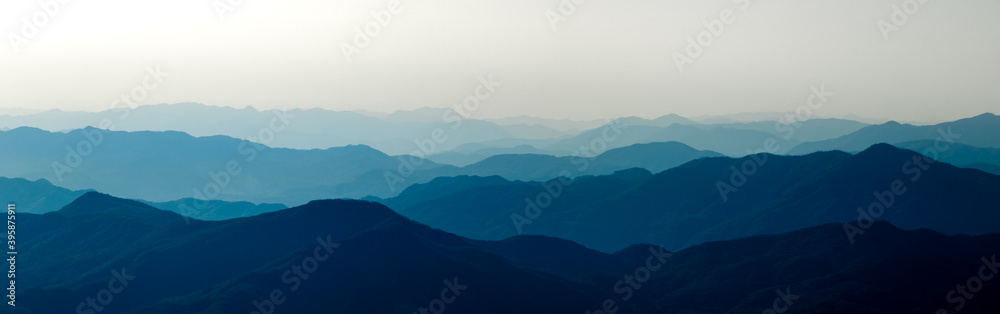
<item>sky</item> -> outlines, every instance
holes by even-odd
[[[855,115],[911,121],[946,121],[1000,110],[1000,0],[930,1],[915,7],[916,0],[767,0],[616,0],[402,0],[398,1],[220,0],[125,1],[21,0],[0,2],[0,107],[34,110],[99,111],[114,108],[122,95],[137,92],[141,99],[125,96],[136,104],[192,102],[240,108],[317,108],[387,112],[425,107],[451,107],[475,95],[482,78],[491,77],[499,86],[475,108],[475,116],[486,118],[526,115],[551,118],[598,119],[619,116],[655,117],[666,114],[697,116],[752,112],[793,112],[805,105],[813,87],[822,87],[833,95],[813,112],[818,116]],[[147,81],[147,89],[141,84],[157,67],[162,75]],[[676,61],[681,54],[691,60],[680,70]],[[697,43],[701,33],[701,51],[690,47],[689,38]],[[355,41],[368,25],[368,41]],[[358,49],[346,57],[343,49],[348,45]],[[909,8],[896,14],[893,22],[894,6]]]

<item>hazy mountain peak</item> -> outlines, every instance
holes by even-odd
[[[35,180],[34,182],[42,184],[48,187],[54,187],[54,186],[51,182],[46,179],[42,178]]]
[[[1000,122],[1000,116],[987,112],[982,114],[972,117],[955,121],[957,122],[961,121],[976,122],[980,122],[995,123]]]
[[[340,147],[331,147],[326,150],[339,150],[359,152],[374,153],[381,155],[387,155],[380,151],[370,146],[363,144],[353,144]]]
[[[59,215],[70,217],[79,216],[91,216],[98,215],[123,217],[125,219],[136,219],[148,224],[162,224],[181,221],[185,219],[181,215],[171,212],[158,209],[146,204],[136,201],[114,197],[106,194],[91,191],[84,194],[55,213]]]
[[[61,212],[65,210],[74,210],[84,208],[103,208],[110,205],[121,205],[134,206],[140,208],[156,209],[152,207],[139,202],[115,197],[110,195],[94,191],[92,191],[84,194],[71,203],[66,206]]]
[[[20,126],[22,127],[17,127],[3,132],[21,135],[26,134],[45,134],[50,132],[38,128],[25,126]]]
[[[663,123],[669,122],[670,123],[678,123],[693,124],[698,123],[685,117],[675,114],[668,114],[656,118],[651,120]]]
[[[383,120],[397,122],[422,122],[427,123],[440,122],[444,113],[451,109],[443,108],[423,107],[412,110],[398,110],[383,117]]]

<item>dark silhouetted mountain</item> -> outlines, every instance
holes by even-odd
[[[139,203],[90,192],[62,210],[44,215],[23,214],[19,257],[37,261],[18,268],[20,306],[41,313],[74,311],[78,304],[107,286],[113,270],[135,277],[102,313],[143,312],[253,312],[253,301],[275,289],[284,289],[292,302],[279,306],[281,312],[371,312],[392,313],[404,307],[409,313],[439,297],[444,281],[458,278],[458,284],[470,286],[449,308],[457,312],[496,313],[513,311],[566,313],[583,311],[596,296],[594,290],[551,275],[539,274],[515,267],[499,256],[481,251],[464,239],[411,222],[379,204],[359,201],[315,201],[299,207],[253,217],[215,222],[193,220],[187,224],[181,216]],[[322,249],[325,257],[327,248],[333,251],[329,260],[319,263],[316,272],[293,291],[282,273]],[[368,288],[377,290],[379,295],[368,295]],[[508,302],[514,296],[521,302]]]
[[[1000,286],[986,286],[973,297],[958,304],[960,293],[954,291],[958,285],[966,286],[981,268],[987,276],[996,266],[1000,235],[994,234],[975,237],[961,236],[946,236],[927,230],[904,231],[884,222],[876,222],[865,235],[865,239],[852,244],[845,240],[842,225],[828,224],[780,235],[761,236],[731,241],[707,243],[672,254],[664,267],[652,273],[651,278],[636,291],[633,300],[651,300],[650,305],[637,309],[635,313],[759,313],[786,309],[790,313],[934,313],[941,309],[949,313],[956,313],[955,308],[962,304],[960,313],[995,313],[1000,307]]]
[[[709,241],[733,239],[763,233],[778,233],[826,223],[855,221],[859,218],[858,207],[868,209],[871,203],[881,203],[875,194],[883,195],[897,179],[907,192],[892,197],[880,196],[890,205],[880,217],[904,228],[928,228],[948,234],[981,234],[1000,231],[995,222],[1000,215],[991,198],[1000,190],[1000,177],[975,170],[958,168],[944,163],[931,163],[917,153],[880,143],[856,155],[839,152],[826,152],[800,156],[754,155],[741,158],[702,158],[648,177],[615,175],[552,180],[545,182],[509,182],[493,185],[473,184],[465,188],[456,187],[460,182],[476,180],[439,178],[427,184],[410,187],[421,193],[404,192],[397,197],[385,200],[385,204],[408,217],[437,228],[475,239],[498,240],[523,233],[565,238],[602,251],[614,251],[635,243],[660,243],[671,250]],[[734,174],[734,169],[746,169],[752,175]]]
[[[991,174],[1000,175],[1000,165],[992,164],[978,163],[971,164],[965,165],[966,168],[977,169]]]
[[[621,313],[754,313],[773,307],[781,296],[774,290],[789,291],[794,312],[823,313],[865,313],[932,312],[955,307],[946,296],[996,257],[1000,235],[946,236],[927,230],[903,231],[885,222],[876,222],[853,244],[846,240],[841,224],[824,225],[783,234],[707,243],[672,253],[650,245],[633,245],[614,254],[601,253],[561,239],[525,235],[495,242],[470,240],[412,222],[375,203],[359,201],[316,201],[297,207],[253,217],[214,222],[194,220],[187,223],[179,215],[97,193],[87,193],[62,210],[42,215],[22,214],[19,258],[33,262],[18,264],[18,309],[26,314],[76,312],[118,278],[128,278],[100,313],[227,313],[260,311],[255,306],[280,291],[280,303],[271,308],[275,313],[414,313],[443,297],[445,311],[459,313],[580,313],[596,310],[611,301]],[[968,313],[989,313],[1000,307],[999,288],[988,283],[962,306]]]
[[[504,257],[510,262],[517,266],[558,275],[576,282],[589,283],[596,283],[610,279],[608,274],[617,271],[626,272],[630,266],[638,263],[629,263],[627,259],[622,259],[590,249],[576,243],[563,239],[540,236],[518,236],[499,241],[484,241],[468,240],[480,249]],[[642,261],[649,255],[649,251],[643,251]]]
[[[1000,148],[1000,138],[993,135],[1000,133],[1000,117],[990,113],[986,113],[975,117],[935,125],[921,126],[891,122],[865,127],[853,133],[834,139],[799,144],[787,153],[799,155],[820,151],[840,150],[849,152],[862,150],[876,143],[888,143],[892,144],[924,140],[936,140],[940,138],[946,141],[981,147]]]

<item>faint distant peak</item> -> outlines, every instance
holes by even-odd
[[[1000,120],[1000,116],[994,114],[989,112],[988,112],[969,118],[968,118],[964,120],[985,121],[996,121]]]
[[[74,216],[115,216],[120,218],[129,217],[141,220],[151,224],[159,224],[179,221],[183,219],[180,215],[170,212],[161,210],[137,201],[119,198],[107,194],[91,191],[84,194],[58,211],[59,215]]]
[[[21,126],[3,132],[14,134],[21,135],[30,134],[46,134],[53,133],[48,131],[33,127],[27,126]]]

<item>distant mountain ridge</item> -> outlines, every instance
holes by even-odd
[[[91,190],[72,191],[53,185],[45,179],[30,181],[25,179],[0,177],[0,201],[3,201],[16,204],[18,213],[42,214],[60,210]],[[263,213],[281,210],[288,207],[281,204],[256,204],[245,202],[208,201],[203,205],[198,201],[191,199],[181,199],[175,201],[158,203],[154,202],[139,201],[156,208],[169,211],[200,220],[222,220],[257,215]]]
[[[453,112],[445,116],[434,110],[435,118],[419,120],[409,119],[386,120],[350,111],[333,111],[321,109],[257,110],[251,107],[240,109],[208,106],[195,103],[179,103],[181,104],[140,106],[132,109],[118,108],[100,112],[65,112],[56,110],[21,116],[0,116],[0,126],[11,128],[32,127],[52,131],[74,130],[88,127],[109,128],[101,124],[113,125],[115,130],[130,131],[180,131],[196,136],[211,136],[222,135],[242,139],[257,137],[265,129],[272,128],[281,129],[269,144],[275,147],[303,149],[320,149],[361,144],[373,147],[393,155],[408,154],[416,149],[413,139],[418,135],[428,139],[436,129],[459,130],[448,135],[449,140],[438,144],[440,152],[466,143],[515,137],[504,128],[491,122],[464,118]],[[536,126],[535,130],[554,135],[564,134],[558,131]],[[280,119],[282,123],[272,123],[275,118]]]
[[[33,179],[44,178],[69,189],[91,189],[137,199],[159,202],[188,198],[296,204],[323,197],[359,197],[370,194],[368,187],[352,184],[356,177],[375,170],[398,169],[401,157],[393,157],[367,146],[349,146],[318,150],[297,150],[272,148],[253,142],[221,136],[195,137],[179,132],[133,132],[109,131],[90,128],[63,133],[53,133],[31,128],[20,128],[0,133],[0,147],[19,147],[0,157],[0,175]],[[428,169],[443,166],[414,157],[406,157],[420,164],[413,169]],[[385,181],[380,176],[378,186],[385,186]]]
[[[608,174],[618,170],[637,167],[659,170],[677,166],[694,159],[720,155],[713,152],[696,150],[681,143],[663,143],[641,144],[609,151],[592,159],[579,157],[555,157],[543,155],[498,155],[464,167],[444,165],[414,156],[390,156],[368,146],[351,146],[309,150],[273,148],[257,143],[221,136],[195,137],[179,132],[133,132],[109,131],[90,128],[63,133],[54,133],[32,128],[20,128],[0,133],[0,146],[22,148],[0,156],[0,175],[33,179],[45,179],[71,189],[90,189],[157,203],[186,199],[220,200],[230,202],[276,203],[295,206],[313,199],[332,198],[392,197],[410,185],[429,181],[439,176],[480,175],[500,175],[512,180],[547,180],[568,173],[572,176]],[[34,143],[50,143],[40,147]],[[87,151],[78,151],[78,145]]]
[[[924,140],[935,140],[989,148],[1000,148],[1000,138],[993,135],[1000,132],[1000,117],[991,113],[985,113],[978,116],[935,125],[919,126],[904,124],[892,121],[878,125],[867,126],[855,132],[838,138],[821,141],[801,143],[787,153],[795,155],[820,151],[838,150],[847,151],[859,151],[877,143],[887,143],[894,144]]]
[[[464,144],[509,140],[517,142],[514,146],[527,144],[546,149],[547,153],[568,155],[564,147],[557,146],[552,149],[534,145],[533,141],[563,139],[588,130],[600,129],[608,120],[575,121],[520,117],[497,119],[477,119],[463,116],[444,108],[424,108],[381,115],[319,109],[260,110],[249,107],[241,109],[209,106],[196,103],[177,103],[112,109],[100,112],[67,112],[56,110],[18,116],[0,115],[0,128],[34,127],[55,132],[93,127],[130,131],[180,131],[196,136],[212,136],[221,135],[244,139],[259,136],[263,130],[273,127],[282,130],[268,143],[274,147],[304,149],[321,149],[351,145],[367,145],[391,155],[410,154],[419,147],[413,141],[429,138],[439,130],[447,132],[447,140],[440,142],[431,154],[445,153]],[[677,124],[696,126],[705,129],[721,128],[776,133],[774,122],[709,124],[701,123],[673,114],[669,114],[653,119],[623,117],[619,119],[624,124],[649,127],[664,128]],[[860,122],[837,119],[806,120],[799,133],[806,133],[793,140],[808,141],[836,137],[853,131]],[[647,142],[677,141],[678,137],[660,137],[620,143],[618,147]],[[681,141],[698,148],[719,151],[727,147],[707,146]],[[745,154],[743,150],[722,152],[728,155],[739,156]],[[823,128],[815,128],[808,125],[824,123]],[[272,123],[276,117],[282,122],[277,125]],[[775,115],[772,120],[779,120],[781,116]]]
[[[948,143],[947,149],[939,152],[936,147],[942,147],[941,141],[929,140],[914,141],[900,143],[893,145],[898,147],[918,152],[931,152],[937,160],[965,168],[971,168],[983,170],[990,173],[1000,175],[1000,171],[996,171],[992,169],[1000,168],[1000,148],[978,147],[957,143]]]
[[[20,178],[14,178],[0,177],[0,202],[14,203],[17,207],[18,212],[40,214],[57,210],[70,203],[87,192],[86,190],[73,191],[55,186],[45,179],[40,179],[33,181]]]

